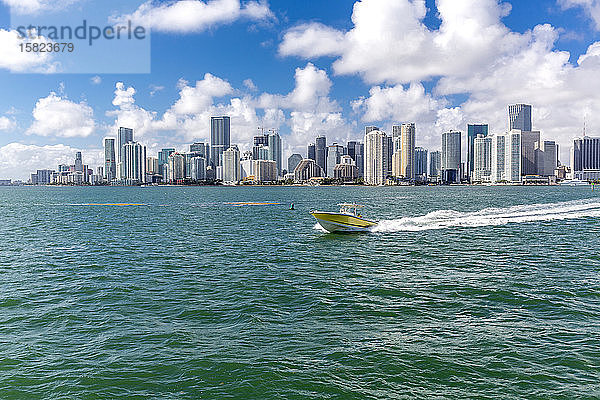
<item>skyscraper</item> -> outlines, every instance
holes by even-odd
[[[374,126],[366,126],[365,129],[365,135],[373,131],[378,131],[379,129],[378,127]]]
[[[363,178],[364,172],[364,155],[363,157],[364,150],[364,146],[362,143],[354,141],[349,141],[347,144],[347,154],[354,160],[358,170],[358,176]]]
[[[268,136],[268,160],[275,161],[276,165],[277,172],[277,176],[280,176],[282,172],[282,143],[280,135],[276,132],[271,132]]]
[[[451,130],[451,131],[443,133],[442,138],[441,165],[442,181],[446,183],[460,183],[461,159],[461,139],[462,133],[459,131],[455,131]]]
[[[316,159],[315,160],[318,166],[321,167],[322,171],[321,175],[324,176],[326,171],[327,155],[327,142],[325,136],[320,136],[316,138],[315,145],[315,155]]]
[[[327,161],[326,176],[330,178],[334,178],[334,174],[335,166],[340,163],[341,158],[344,154],[344,147],[335,143],[327,147]]]
[[[584,136],[583,138],[575,138],[572,150],[571,159],[571,166],[575,179],[584,180],[593,180],[600,179],[600,138]]]
[[[166,148],[159,151],[158,155],[159,171],[158,173],[162,176],[164,181],[168,181],[168,175],[164,170],[164,166],[169,164],[169,156],[174,153],[175,153],[175,149],[173,148]]]
[[[416,147],[414,153],[414,171],[415,179],[419,181],[423,182],[427,181],[427,171],[428,151],[424,148],[420,147]]]
[[[230,147],[230,117],[226,116],[222,116],[220,117],[211,117],[211,128],[210,159],[211,164],[215,166],[222,166],[222,155],[224,151]]]
[[[492,138],[482,134],[478,134],[474,141],[473,150],[474,162],[473,166],[474,168],[472,177],[472,181],[477,182],[487,182],[491,181],[492,173]]]
[[[492,182],[511,182],[516,183],[521,181],[522,164],[521,149],[521,131],[517,130],[513,130],[503,134],[498,134],[492,137]]]
[[[117,144],[118,144],[117,155],[117,167],[118,179],[126,179],[126,172],[124,168],[125,154],[124,145],[130,142],[133,142],[133,129],[124,127],[120,127],[118,131]]]
[[[82,154],[81,152],[76,152],[74,167],[75,165],[75,172],[83,172],[84,168],[83,169]]]
[[[514,105],[509,105],[508,108],[509,121],[508,128],[510,130],[532,131],[532,106],[524,104],[516,104]]]
[[[553,141],[543,141],[536,149],[535,154],[537,174],[543,176],[552,176],[555,174],[555,170],[558,166],[558,145]]]
[[[292,154],[288,159],[288,173],[294,173],[294,171],[297,166],[303,159],[302,155],[295,153],[297,154]]]
[[[414,123],[406,123],[401,125],[401,171],[403,176],[408,179],[413,180],[415,177],[414,159],[415,145],[415,137],[416,129]]]
[[[314,143],[310,143],[309,145],[308,143],[307,155],[307,159],[316,160],[316,150],[315,145]]]
[[[430,153],[429,175],[429,179],[435,182],[439,181],[441,177],[441,151],[435,151]]]
[[[228,148],[223,154],[223,182],[230,182],[234,183],[240,181],[240,153],[238,147],[234,145]]]
[[[489,132],[489,126],[486,124],[468,124],[467,127],[467,174],[469,179],[473,179],[474,167],[474,146],[475,138],[479,135],[488,136]]]
[[[183,155],[179,153],[175,152],[169,155],[167,167],[164,168],[168,171],[167,180],[170,182],[175,183],[178,181],[183,180],[185,176],[185,159]]]
[[[365,159],[364,172],[365,182],[370,185],[380,185],[385,183],[388,168],[387,163],[387,157],[388,137],[383,131],[374,130],[366,134],[364,143],[365,147]]]
[[[123,147],[124,162],[122,163],[124,174],[123,178],[128,185],[141,183],[145,183],[146,165],[146,147],[137,142],[130,141],[125,143]]]
[[[540,148],[540,131],[520,131],[521,139],[522,175],[534,175],[538,174],[535,156],[536,152],[536,148]]]
[[[104,143],[104,157],[105,161],[104,170],[104,178],[107,182],[111,182],[117,178],[116,171],[116,165],[115,142],[115,138],[105,138]]]

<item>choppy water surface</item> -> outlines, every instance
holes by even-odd
[[[366,399],[393,398],[600,398],[600,193],[584,187],[497,188],[0,188],[0,399],[229,398]],[[365,215],[382,223],[368,235],[330,235],[317,230],[309,209],[334,210],[340,201],[356,201],[366,205]],[[233,202],[283,203],[241,206]],[[287,210],[294,201],[296,211]]]

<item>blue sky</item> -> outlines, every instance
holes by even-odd
[[[137,138],[153,152],[170,145],[183,150],[194,140],[208,141],[208,116],[223,113],[232,114],[232,141],[245,148],[260,125],[281,130],[286,154],[306,152],[306,144],[319,134],[327,134],[329,142],[361,138],[363,126],[375,124],[388,131],[393,123],[417,122],[417,144],[436,150],[443,130],[465,129],[468,122],[489,122],[493,133],[506,130],[506,104],[523,101],[534,105],[534,125],[546,140],[556,140],[561,145],[561,162],[568,163],[568,146],[573,137],[581,133],[584,117],[588,123],[588,132],[593,135],[600,123],[595,111],[600,107],[600,56],[599,32],[600,0],[497,1],[493,0],[381,0],[291,1],[188,0],[189,9],[180,8],[182,1],[144,3],[140,1],[116,2],[113,9],[105,3],[82,0],[59,0],[50,7],[47,0],[31,0],[29,10],[15,8],[16,0],[4,0],[0,5],[0,46],[17,46],[10,20],[27,20],[51,13],[53,21],[70,20],[81,11],[107,22],[112,18],[130,19],[151,29],[151,73],[102,73],[102,67],[87,59],[90,73],[71,73],[53,60],[24,59],[17,54],[0,63],[0,178],[24,179],[35,168],[55,168],[57,163],[70,160],[75,150],[81,150],[91,166],[101,165],[101,138],[115,134],[117,125],[133,126]],[[124,57],[104,42],[96,52],[105,59]],[[130,57],[142,61],[143,51]]]

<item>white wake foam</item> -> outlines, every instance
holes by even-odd
[[[575,219],[590,217],[600,217],[600,199],[590,199],[546,204],[521,205],[505,208],[489,208],[474,212],[461,212],[450,210],[441,210],[432,212],[423,216],[402,218],[398,219],[381,221],[371,231],[381,233],[407,231],[418,231],[440,229],[455,227],[475,227],[505,225],[511,223],[520,223],[540,221]]]

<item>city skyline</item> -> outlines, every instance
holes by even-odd
[[[415,146],[433,149],[440,131],[465,130],[465,124],[486,122],[495,133],[509,128],[503,105],[522,103],[535,105],[532,117],[536,128],[555,140],[565,160],[573,137],[580,135],[585,119],[590,136],[600,130],[600,91],[595,77],[600,73],[597,34],[593,11],[583,3],[567,0],[540,2],[466,0],[453,7],[451,1],[367,0],[341,0],[333,4],[284,2],[258,3],[250,16],[246,2],[229,1],[237,10],[230,18],[209,20],[181,13],[176,0],[169,7],[152,9],[156,15],[170,10],[177,32],[158,22],[152,29],[152,74],[81,74],[25,73],[43,70],[53,58],[20,57],[12,52],[0,62],[0,82],[4,95],[0,100],[0,178],[26,179],[23,172],[67,162],[65,154],[80,151],[94,165],[103,159],[101,140],[122,126],[133,128],[152,154],[165,147],[182,151],[189,142],[209,142],[210,115],[230,115],[232,141],[248,144],[259,126],[278,129],[284,142],[283,158],[300,151],[307,142],[325,132],[330,143],[362,139],[362,126],[375,125],[390,133],[394,123],[414,122],[420,129]],[[16,11],[24,18],[40,9],[57,16],[84,5],[75,0],[54,11],[44,7],[45,2],[36,0]],[[9,27],[9,0],[0,3],[0,35],[4,46],[16,45],[13,30]],[[195,5],[203,4],[219,15],[223,2],[191,0]],[[140,2],[122,3],[121,14],[133,15]],[[108,8],[86,3],[101,15]],[[389,48],[390,52],[377,52],[377,48]]]

